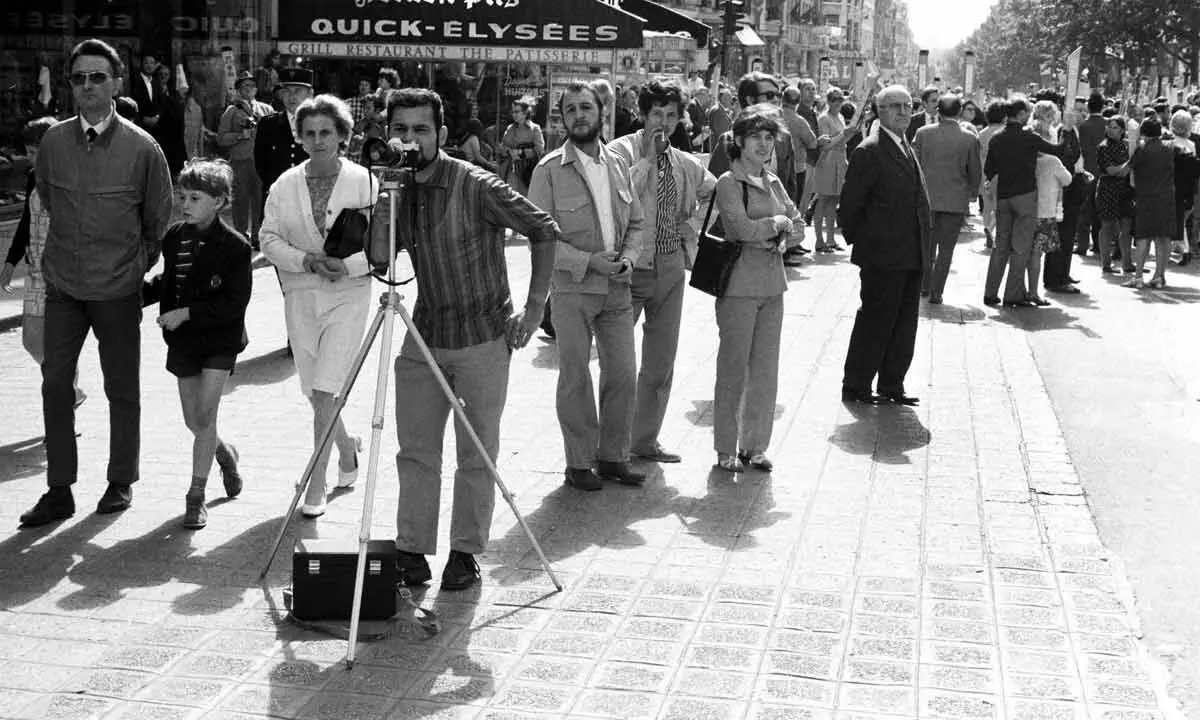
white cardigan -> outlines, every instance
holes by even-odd
[[[303,262],[306,253],[324,254],[325,233],[320,233],[313,219],[313,210],[305,175],[309,160],[283,173],[271,187],[267,198],[259,239],[262,252],[279,270],[280,281],[284,290],[307,289],[326,287],[356,286],[369,283],[369,266],[364,252],[358,252],[344,259],[348,275],[333,283],[316,274],[304,271]],[[341,167],[327,207],[325,228],[330,229],[343,208],[366,208],[374,203],[378,195],[377,182],[367,168],[342,158]]]
[[[1073,181],[1073,175],[1065,167],[1059,158],[1045,154],[1039,154],[1036,167],[1037,211],[1036,219],[1054,219],[1061,222],[1063,218],[1063,210],[1062,203],[1063,189]]]

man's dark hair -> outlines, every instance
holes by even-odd
[[[961,115],[963,104],[961,97],[955,94],[949,94],[940,96],[938,106],[938,112],[940,116],[948,118],[956,118]]]
[[[1015,96],[1009,100],[1006,106],[1006,117],[1009,119],[1015,119],[1023,112],[1031,112],[1032,108],[1029,100],[1021,96]]]
[[[744,138],[749,135],[761,131],[766,131],[776,138],[780,137],[784,130],[779,111],[775,106],[763,103],[749,106],[732,125],[732,138]],[[734,141],[725,146],[730,159],[738,159],[741,154],[741,149]]]
[[[1035,102],[1045,101],[1049,101],[1055,104],[1061,111],[1064,107],[1065,101],[1065,96],[1050,88],[1044,88],[1036,93],[1034,97]]]
[[[778,91],[779,86],[778,81],[772,76],[762,72],[754,71],[744,75],[739,79],[737,87],[737,94],[739,105],[744,108],[757,102],[758,90],[758,84],[761,82],[769,82],[775,86]]]
[[[71,51],[68,64],[68,72],[80,56],[96,56],[101,57],[108,61],[111,67],[113,77],[123,76],[123,66],[118,53],[110,44],[98,39],[92,38],[78,43]]]
[[[385,79],[389,81],[390,89],[397,89],[399,85],[399,76],[396,70],[389,68],[384,68],[379,71],[376,79]]]
[[[406,108],[429,107],[432,111],[435,129],[440,129],[443,124],[443,104],[440,95],[431,90],[420,88],[405,88],[393,91],[388,99],[387,112],[387,119],[390,126],[395,108]]]
[[[1106,119],[1116,116],[1118,114],[1118,110],[1112,106],[1106,106],[1101,112],[1102,117]]]
[[[849,123],[853,119],[857,109],[855,105],[852,102],[846,101],[839,108],[839,113],[845,122]]]
[[[641,89],[638,96],[638,105],[641,115],[648,115],[655,106],[662,106],[674,103],[677,111],[681,116],[683,111],[683,96],[679,85],[673,81],[664,81],[652,80],[644,85]]]
[[[987,104],[985,112],[985,118],[989,124],[1003,123],[1007,115],[1006,103],[1001,100],[993,100]]]
[[[1156,117],[1147,117],[1140,125],[1140,135],[1144,138],[1159,138],[1162,134],[1162,126]]]
[[[587,92],[592,95],[600,111],[601,118],[603,121],[604,113],[604,103],[598,92],[591,84],[582,82],[570,82],[563,90],[559,97],[558,104],[560,116],[563,111],[563,105],[565,98],[568,93],[576,93]]]
[[[935,86],[928,86],[921,92],[920,99],[922,104],[927,103],[931,96],[936,97],[941,94],[939,89]]]
[[[114,98],[114,102],[116,113],[121,117],[132,122],[138,122],[139,118],[139,107],[136,101],[128,96],[118,96]]]
[[[801,92],[799,88],[794,86],[789,86],[784,90],[783,97],[783,105],[794,108],[798,105],[802,98]]]
[[[1087,99],[1087,110],[1089,114],[1097,114],[1103,111],[1105,104],[1103,96],[1099,93],[1092,93]]]

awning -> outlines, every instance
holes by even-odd
[[[735,36],[739,43],[746,47],[760,47],[766,44],[764,40],[751,28],[747,27],[742,27],[735,32]]]
[[[697,48],[706,47],[711,29],[709,25],[651,0],[620,0],[620,7],[627,12],[644,19],[646,23],[643,29],[662,32],[685,32],[695,38]]]

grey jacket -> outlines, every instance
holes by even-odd
[[[534,205],[551,215],[558,224],[561,234],[556,251],[552,288],[557,292],[574,292],[594,294],[608,294],[610,282],[629,284],[628,276],[613,280],[588,268],[591,255],[604,249],[598,212],[613,212],[617,253],[629,259],[636,266],[645,251],[653,254],[653,246],[645,247],[642,205],[634,189],[628,164],[618,155],[601,146],[600,151],[609,174],[611,193],[611,208],[597,208],[580,165],[579,151],[570,141],[543,157],[534,170],[528,197]]]
[[[967,213],[970,200],[978,195],[982,176],[982,167],[980,142],[977,135],[963,127],[957,119],[942,118],[937,125],[926,125],[918,130],[911,144],[924,173],[931,210],[938,212]]]
[[[36,162],[37,189],[50,218],[42,266],[48,284],[78,300],[108,300],[122,298],[140,292],[144,275],[157,261],[174,202],[171,175],[161,148],[145,131],[114,113],[110,126],[89,146],[78,116],[58,124],[46,131]]]

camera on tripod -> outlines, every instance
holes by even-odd
[[[420,150],[416,143],[405,143],[397,138],[387,141],[380,138],[370,138],[363,145],[361,164],[380,175],[383,184],[400,181],[399,173],[417,171],[420,163]]]

